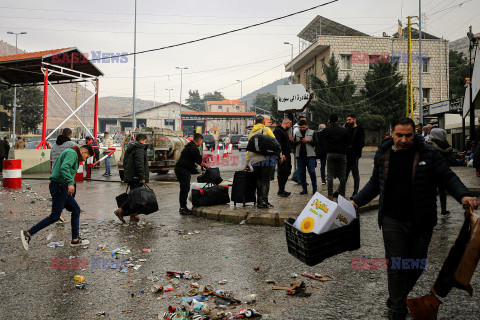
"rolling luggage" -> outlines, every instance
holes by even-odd
[[[236,203],[241,203],[245,206],[246,203],[251,202],[256,203],[256,185],[255,172],[243,170],[235,172],[234,176],[231,196],[231,200],[234,202],[234,206],[236,206]]]

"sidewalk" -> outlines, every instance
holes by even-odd
[[[193,214],[196,216],[228,223],[239,223],[245,220],[244,224],[283,226],[284,220],[290,217],[296,218],[300,213],[312,196],[312,190],[310,184],[308,188],[309,194],[304,196],[299,194],[302,190],[301,186],[294,182],[289,180],[287,183],[286,190],[292,193],[290,197],[284,198],[278,196],[278,182],[275,180],[270,183],[269,202],[275,206],[271,209],[257,209],[252,203],[248,203],[244,208],[242,203],[234,207],[233,201],[229,204],[206,207],[193,208]],[[480,195],[480,178],[477,177],[473,168],[463,167],[454,167],[452,169],[475,196]],[[359,213],[378,209],[378,197],[366,206],[360,208]],[[353,191],[353,181],[350,174],[346,189],[346,198],[349,199]],[[360,174],[360,189],[367,183],[370,178],[371,174]],[[327,196],[327,186],[319,184],[318,190],[322,195]],[[233,180],[225,180],[222,184],[232,184]],[[338,179],[334,181],[334,191],[338,186]],[[317,177],[318,182],[322,181]]]

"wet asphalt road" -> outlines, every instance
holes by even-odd
[[[253,307],[270,319],[384,319],[386,315],[385,303],[387,296],[385,270],[352,270],[352,257],[383,258],[384,251],[375,211],[361,214],[361,249],[336,256],[314,267],[308,267],[287,253],[284,228],[242,225],[178,216],[178,186],[170,175],[151,183],[157,195],[161,207],[160,211],[146,217],[146,224],[124,226],[112,215],[116,205],[114,197],[124,191],[125,185],[111,182],[83,182],[78,185],[77,199],[83,211],[81,218],[82,234],[91,241],[89,248],[47,247],[47,235],[53,234],[52,241],[70,241],[70,224],[53,225],[33,236],[29,253],[24,252],[18,237],[19,230],[28,228],[48,214],[50,207],[47,181],[25,180],[24,193],[11,193],[5,189],[0,190],[0,319],[84,319],[101,318],[96,314],[104,311],[107,319],[152,319],[166,311],[169,305],[179,306],[180,298],[190,289],[186,280],[181,280],[180,285],[175,291],[161,294],[152,294],[149,290],[152,284],[169,285],[164,275],[167,270],[189,271],[202,276],[197,282],[230,292],[239,298],[255,292],[258,300]],[[429,252],[429,266],[420,279],[410,297],[415,297],[428,293],[459,230],[463,220],[462,208],[449,197],[450,217],[440,218],[434,233]],[[438,319],[480,319],[480,281],[477,271],[472,280],[475,295],[470,298],[466,292],[455,289],[443,300]],[[303,278],[312,297],[304,298],[286,296],[285,291],[275,291],[264,281],[271,279],[280,284],[292,283],[291,272],[299,273],[307,271],[334,276],[335,281],[323,282]],[[92,263],[101,259],[110,259],[112,249],[127,246],[132,252],[124,257],[133,259],[133,264],[142,266],[136,271],[120,272],[116,269],[93,268]],[[52,258],[73,259],[88,259],[87,270],[65,269],[66,265],[60,264],[61,269],[52,268]],[[76,274],[83,275],[89,284],[85,290],[76,290],[73,278]],[[371,172],[371,162],[366,158],[362,171]],[[186,239],[177,230],[194,233]],[[220,280],[229,280],[226,285],[218,285]],[[238,306],[231,310],[234,314],[242,307]],[[254,271],[254,266],[261,266],[259,271]],[[48,199],[38,201],[30,197]],[[213,301],[209,301],[210,308],[214,307]],[[145,253],[140,249],[152,249]],[[106,246],[105,251],[97,246]]]

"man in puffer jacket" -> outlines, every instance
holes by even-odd
[[[55,162],[62,152],[67,149],[77,145],[72,141],[70,141],[70,140],[72,136],[72,130],[69,128],[65,128],[62,130],[62,134],[58,136],[56,141],[51,150],[50,157],[51,164],[51,168],[53,168]]]
[[[51,171],[52,171],[56,161],[58,158],[65,150],[74,146],[78,146],[77,144],[70,140],[72,136],[72,130],[69,128],[64,128],[61,135],[58,136],[56,142],[52,145],[51,154],[50,152]],[[65,223],[68,221],[64,217],[62,212],[60,218],[56,223]],[[76,183],[74,183],[74,192],[72,196],[75,197],[76,193]]]
[[[450,168],[445,159],[438,150],[425,143],[421,136],[415,134],[415,123],[409,118],[404,117],[392,122],[391,137],[385,139],[375,155],[373,172],[369,181],[359,193],[353,197],[352,202],[356,208],[367,204],[380,194],[379,204],[378,223],[382,230],[386,257],[388,261],[388,285],[389,297],[386,304],[391,310],[390,319],[405,319],[407,312],[406,299],[408,294],[413,288],[426,265],[428,248],[432,235],[433,229],[437,222],[436,202],[437,186],[442,186],[460,203],[476,208],[478,204],[477,199],[471,196],[468,190],[458,177]],[[402,269],[402,261],[412,261],[407,259],[413,259],[419,263],[421,267]]]
[[[273,167],[278,163],[278,159],[267,159],[266,156],[249,151],[247,151],[246,158],[246,170],[250,170],[250,163],[256,176],[257,192],[257,208],[273,208],[273,205],[268,202],[268,198],[270,183],[271,172]],[[248,137],[249,141],[255,134],[263,134],[275,138],[275,136],[271,130],[271,129],[265,126],[265,120],[263,116],[260,115],[255,118],[255,124],[251,132]],[[280,163],[284,161],[284,157],[281,153],[280,158]]]

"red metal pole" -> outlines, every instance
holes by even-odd
[[[95,100],[94,119],[94,133],[93,131],[94,136],[94,140],[98,143],[97,138],[98,120],[98,106],[99,88],[99,82],[97,78],[96,83],[96,91]]]
[[[46,140],[47,122],[47,107],[48,87],[48,68],[46,68],[46,70],[44,80],[44,86],[43,107],[43,111],[42,132],[42,140],[36,148],[36,149],[40,149],[41,147],[46,148],[47,144]]]

